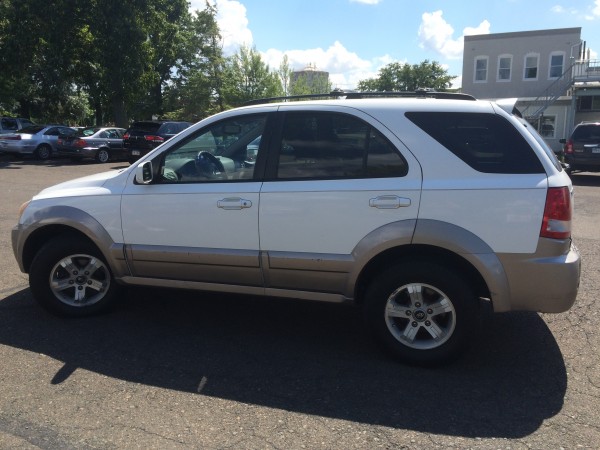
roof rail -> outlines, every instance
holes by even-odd
[[[334,90],[329,93],[311,94],[298,95],[275,97],[256,99],[248,101],[243,104],[245,106],[262,104],[274,102],[279,102],[303,100],[316,99],[344,99],[381,98],[404,97],[421,98],[452,99],[473,101],[477,99],[470,95],[461,93],[441,92],[429,89],[419,89],[415,91],[389,91],[367,92],[356,92],[352,91],[346,92],[342,90]]]

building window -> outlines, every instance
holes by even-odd
[[[488,57],[475,57],[475,69],[474,82],[487,82]]]
[[[525,61],[524,78],[526,80],[537,80],[538,74],[538,67],[539,55],[529,55],[525,57]]]
[[[550,57],[549,78],[553,79],[560,78],[564,71],[564,60],[565,58],[564,53],[561,52],[551,53]]]
[[[542,137],[547,138],[555,138],[555,130],[556,116],[542,116],[540,119],[539,132]]]
[[[511,77],[512,55],[501,55],[498,59],[498,74],[497,81],[510,81]]]
[[[587,95],[589,96],[581,96],[577,98],[577,111],[596,111],[600,110],[600,96],[593,96]]]

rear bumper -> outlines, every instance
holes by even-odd
[[[507,254],[499,255],[500,260],[505,269],[509,289],[510,305],[498,308],[495,302],[493,307],[497,312],[512,310],[558,313],[566,311],[574,304],[579,287],[581,268],[581,260],[579,252],[574,245],[568,243],[568,250],[558,256],[552,250],[564,246],[564,241],[558,241],[547,239],[541,239],[538,251],[532,255],[523,255]]]

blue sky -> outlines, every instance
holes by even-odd
[[[456,86],[461,84],[463,37],[467,35],[510,32],[556,28],[581,27],[583,39],[595,59],[600,51],[600,0],[331,0],[210,0],[217,6],[219,23],[224,39],[223,46],[226,54],[235,53],[241,44],[250,46],[259,51],[271,68],[277,68],[286,53],[293,70],[299,70],[311,63],[328,72],[333,86],[348,89],[354,88],[359,80],[374,77],[380,68],[392,62],[420,63],[424,60],[437,61],[447,69],[449,74],[458,76]],[[206,0],[191,0],[190,9],[203,8]]]

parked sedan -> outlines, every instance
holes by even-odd
[[[57,150],[57,143],[59,136],[75,134],[75,130],[66,126],[56,125],[33,125],[10,134],[5,134],[0,136],[0,152],[22,155],[31,155],[41,160],[46,160],[53,156]]]
[[[98,163],[105,163],[112,159],[117,159],[126,158],[127,155],[123,146],[123,135],[126,130],[121,128],[93,127],[89,127],[79,130],[73,135],[59,137],[57,146],[59,155],[82,159],[87,158],[95,159]]]

